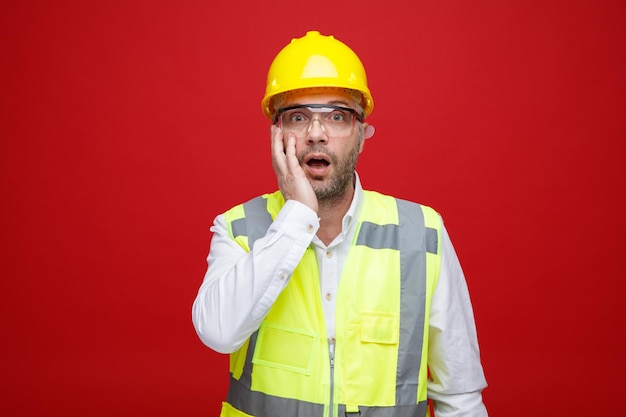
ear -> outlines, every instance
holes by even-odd
[[[367,123],[363,122],[362,125],[362,135],[359,141],[359,155],[363,151],[365,143],[365,139],[366,139],[370,136],[367,136],[368,133],[370,129],[370,127]]]
[[[374,126],[366,123],[362,123],[364,124],[364,133],[363,135],[364,139],[368,139],[374,136],[375,130]]]

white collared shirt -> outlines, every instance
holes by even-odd
[[[332,348],[335,335],[335,302],[340,275],[350,246],[363,199],[363,191],[357,174],[354,199],[343,220],[342,232],[327,246],[315,235],[320,225],[315,212],[306,206],[289,199],[275,218],[266,235],[255,242],[251,252],[247,253],[229,237],[224,215],[217,216],[211,231],[214,233],[208,258],[208,269],[193,306],[193,322],[200,339],[208,346],[221,353],[231,353],[237,350],[259,326],[276,299],[288,282],[290,277],[309,245],[315,249],[320,275],[322,301],[327,327],[327,332]],[[446,230],[442,224],[442,262],[439,280],[431,304],[428,366],[431,377],[428,384],[428,396],[435,401],[436,417],[488,416],[480,395],[486,384],[480,360],[475,324],[467,285],[457,257]]]

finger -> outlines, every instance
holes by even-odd
[[[286,161],[289,169],[292,173],[296,170],[300,168],[299,162],[296,153],[296,145],[295,147],[296,140],[294,134],[289,134],[287,139],[286,150]]]
[[[287,171],[287,165],[284,145],[283,140],[283,135],[281,129],[274,125],[271,125],[271,142],[272,158],[274,165],[279,171],[283,173]]]

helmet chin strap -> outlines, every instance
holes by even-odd
[[[374,135],[375,131],[375,129],[373,125],[367,125],[367,127],[366,127],[363,135],[364,139],[368,139],[372,137]]]

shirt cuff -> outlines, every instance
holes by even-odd
[[[290,238],[297,242],[306,242],[307,247],[319,229],[320,225],[320,221],[316,212],[304,204],[294,200],[287,200],[276,217],[271,227],[279,230],[281,234]]]

